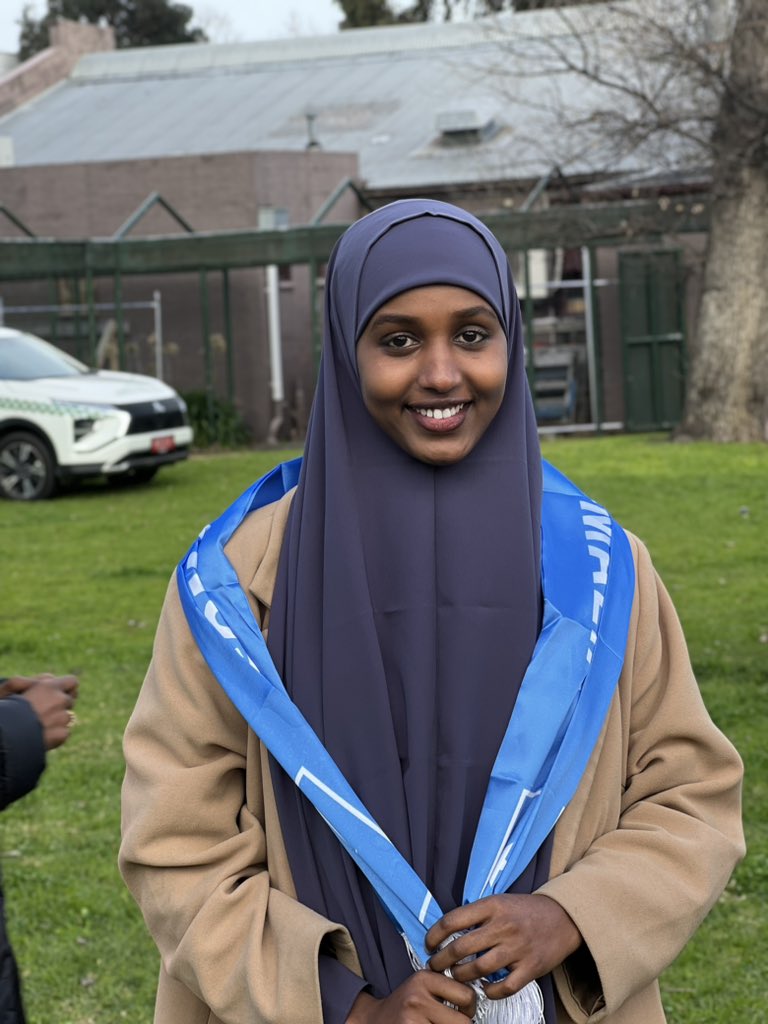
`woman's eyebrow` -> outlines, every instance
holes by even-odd
[[[492,317],[495,320],[499,320],[494,310],[488,306],[484,305],[478,305],[455,311],[455,317],[458,319],[464,319],[484,315]]]
[[[404,314],[391,313],[375,315],[370,323],[369,327],[375,327],[391,325],[400,326],[416,326],[421,323],[422,317]],[[498,317],[493,309],[485,305],[477,305],[454,311],[451,317],[456,320],[464,320],[479,316],[487,316],[497,321]]]
[[[370,322],[370,327],[375,327],[388,325],[405,326],[414,326],[420,323],[420,317],[401,314],[381,314],[374,317]]]

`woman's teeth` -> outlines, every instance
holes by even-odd
[[[420,415],[428,418],[441,419],[448,419],[458,414],[464,407],[466,403],[461,403],[455,406],[444,408],[423,408],[415,407],[415,411]]]

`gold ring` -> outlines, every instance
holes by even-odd
[[[70,729],[77,724],[77,717],[73,711],[70,710],[67,712],[68,716],[68,728]]]

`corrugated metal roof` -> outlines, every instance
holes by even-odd
[[[515,107],[497,92],[498,81],[487,70],[498,65],[499,54],[483,22],[356,30],[335,35],[247,44],[202,44],[138,49],[86,55],[69,79],[34,102],[0,120],[0,135],[12,136],[17,165],[76,163],[274,149],[303,149],[307,141],[307,111],[315,113],[314,134],[325,150],[358,152],[362,178],[373,188],[414,188],[445,184],[536,177],[548,169],[553,159],[538,144],[546,135],[546,121],[539,111],[545,87],[540,78],[514,77]],[[450,146],[441,144],[436,117],[474,104],[495,122],[495,130],[477,144]],[[526,32],[547,24],[541,13],[526,17]],[[581,83],[559,80],[559,88],[584,91]],[[567,169],[584,170],[598,158],[594,155]]]
[[[527,37],[546,35],[552,37],[564,33],[565,23],[551,11],[540,11],[529,14],[504,14],[494,18],[458,23],[435,23],[391,26],[354,30],[318,36],[214,45],[183,45],[161,46],[86,55],[80,62],[73,77],[85,78],[188,73],[266,64],[331,59],[349,59],[374,55],[412,53],[455,48],[466,49],[488,42],[496,27],[505,32],[513,28]],[[596,21],[593,13],[571,12],[581,24]]]

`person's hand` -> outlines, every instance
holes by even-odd
[[[74,701],[76,697],[79,684],[78,680],[74,675],[58,676],[51,673],[40,673],[32,677],[16,676],[5,678],[0,681],[0,699],[14,695],[20,695],[36,684],[43,682],[70,692]]]
[[[475,1011],[476,995],[470,987],[443,975],[427,970],[421,970],[412,975],[384,999],[377,999],[367,993],[359,993],[345,1024],[466,1024],[466,1018],[472,1019]]]
[[[559,904],[543,895],[502,894],[483,899],[451,911],[432,927],[426,937],[427,949],[436,949],[453,934],[464,932],[431,957],[428,966],[437,973],[450,969],[455,980],[466,983],[483,978],[503,969],[510,973],[501,980],[483,985],[489,998],[502,999],[519,991],[534,979],[544,976],[579,948],[583,940],[575,924]],[[459,962],[467,957],[473,957],[465,963]]]
[[[75,675],[55,676],[49,673],[43,673],[34,677],[11,677],[2,684],[2,696],[6,697],[14,694],[29,702],[36,714],[42,727],[45,747],[49,750],[62,745],[68,738],[73,719],[71,710],[77,697],[79,683]]]
[[[18,695],[22,693],[37,682],[41,680],[41,676],[31,677],[27,677],[13,676],[15,677],[5,678],[0,682],[0,699],[14,695]]]

